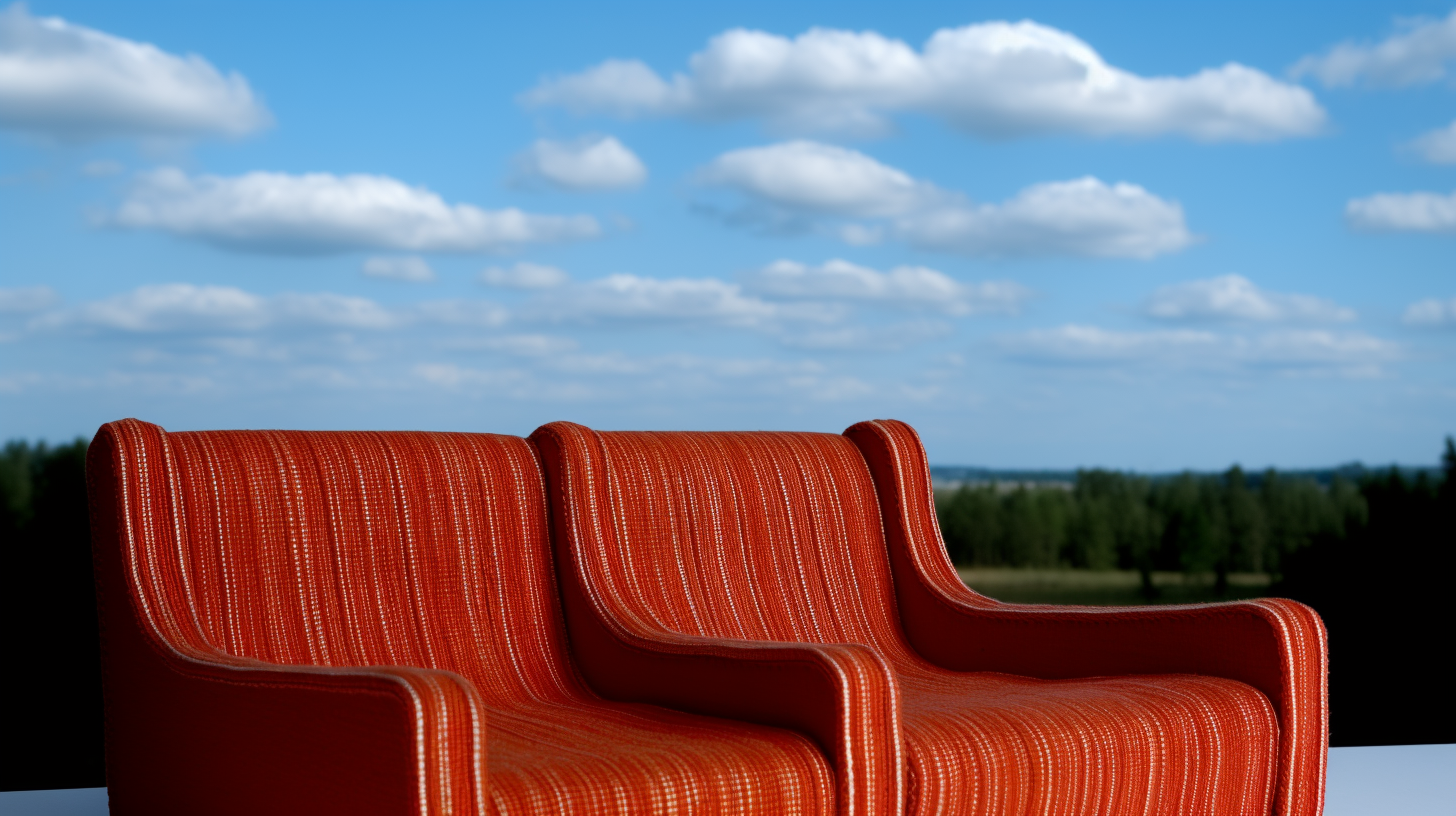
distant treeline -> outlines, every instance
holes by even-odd
[[[1098,469],[1074,472],[1070,488],[1021,482],[1010,488],[994,482],[969,485],[938,494],[938,513],[951,558],[958,563],[973,566],[1115,568],[1140,570],[1147,580],[1154,569],[1215,574],[1222,583],[1230,571],[1280,574],[1284,559],[1321,536],[1340,537],[1369,520],[1368,489],[1389,489],[1434,499],[1435,485],[1423,470],[1410,482],[1397,470],[1357,483],[1337,475],[1327,487],[1305,476],[1285,477],[1272,469],[1251,480],[1239,467],[1216,476],[1186,473],[1174,477],[1154,478]]]
[[[1440,466],[1425,466],[1393,465],[1385,467],[1366,465],[1360,462],[1350,462],[1336,467],[1253,471],[1246,472],[1247,486],[1258,489],[1267,474],[1278,478],[1308,480],[1327,487],[1338,479],[1359,483],[1371,477],[1388,475],[1393,468],[1408,480],[1416,480],[1423,472],[1428,479],[1439,478],[1443,472]],[[1074,483],[1079,470],[1023,470],[960,466],[931,465],[930,470],[936,485],[958,487],[965,483],[976,485],[990,483],[1065,486]],[[1140,474],[1153,481],[1165,480],[1187,474],[1199,475],[1190,471],[1177,472],[1155,472]],[[1209,471],[1200,475],[1211,475]]]

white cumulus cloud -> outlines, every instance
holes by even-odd
[[[714,278],[680,278],[662,279],[615,273],[604,278],[555,290],[534,308],[535,315],[549,320],[587,322],[608,321],[689,321],[745,328],[761,327],[783,316],[790,310],[744,293],[741,286]]]
[[[935,209],[911,218],[900,219],[896,227],[905,239],[918,247],[976,255],[1073,255],[1099,257],[1149,258],[1183,249],[1196,239],[1187,229],[1181,205],[1154,195],[1139,185],[1121,182],[1110,185],[1091,176],[1078,179],[1032,185],[1001,204],[965,205]]]
[[[603,191],[629,189],[640,185],[647,179],[647,169],[639,157],[613,136],[594,136],[571,141],[538,140],[516,159],[516,173],[523,180],[539,179],[561,189],[577,191]]]
[[[1215,347],[1219,342],[1219,336],[1209,331],[1177,330],[1145,332],[1124,332],[1077,324],[1069,324],[1058,327],[999,337],[996,344],[1011,356],[1026,359],[1065,362],[1104,362],[1133,360],[1185,353],[1190,349],[1197,350]]]
[[[787,216],[829,216],[839,218],[884,219],[881,224],[849,223],[838,228],[839,237],[852,245],[876,243],[889,235],[923,248],[974,255],[1063,255],[1146,258],[1181,250],[1193,242],[1180,204],[1160,198],[1137,185],[1121,182],[1111,185],[1092,177],[1032,185],[1000,204],[976,204],[957,192],[947,191],[852,149],[799,140],[727,152],[706,166],[698,176],[701,183],[735,189],[773,211],[768,218],[750,208],[746,214],[731,214],[729,221],[788,220]]]
[[[483,338],[470,346],[525,357],[544,357],[574,352],[579,348],[579,344],[573,338],[539,334],[517,334],[494,337]]]
[[[1456,190],[1449,195],[1429,192],[1381,193],[1347,202],[1345,213],[1347,222],[1355,229],[1374,232],[1407,232],[1456,233]]]
[[[113,136],[184,137],[203,135],[243,135],[269,124],[270,114],[242,76],[235,72],[225,75],[198,55],[176,56],[151,45],[128,40],[52,17],[37,18],[20,2],[0,11],[0,128],[70,139],[100,138]]]
[[[817,266],[782,259],[730,281],[712,277],[659,278],[620,273],[574,283],[562,270],[527,263],[485,270],[481,277],[497,285],[539,289],[537,295],[510,311],[509,320],[519,325],[570,324],[616,327],[635,326],[715,327],[757,332],[792,347],[894,349],[948,334],[954,329],[947,321],[923,315],[900,323],[886,322],[888,313],[908,311],[956,317],[983,314],[1017,314],[1033,293],[1012,281],[959,282],[934,269],[906,265],[884,272],[835,259]],[[460,348],[504,349],[493,341],[469,340]],[[522,342],[536,343],[537,335],[522,335]]]
[[[1173,321],[1210,322],[1339,322],[1356,319],[1355,311],[1323,298],[1301,294],[1276,293],[1262,289],[1241,275],[1226,275],[1209,279],[1191,281],[1162,287],[1150,296],[1144,306],[1144,313],[1155,318]]]
[[[948,197],[929,183],[915,180],[901,170],[885,165],[858,151],[807,140],[795,140],[766,146],[729,151],[716,158],[699,173],[699,182],[730,187],[772,203],[817,212],[856,217],[884,217],[902,215]]]
[[[226,286],[201,286],[185,283],[144,285],[135,290],[42,316],[37,323],[42,327],[82,326],[143,333],[189,331],[202,332],[231,331],[252,331],[274,326],[295,325],[358,329],[382,329],[397,325],[400,321],[382,306],[368,299],[331,293],[288,293],[267,297]]]
[[[687,71],[665,79],[639,60],[609,60],[579,73],[545,79],[522,97],[529,106],[561,106],[578,113],[606,113],[621,116],[682,115],[708,119],[762,118],[777,130],[793,132],[838,131],[877,132],[888,128],[887,113],[916,110],[936,115],[968,132],[995,138],[1053,132],[1101,136],[1179,134],[1202,140],[1264,140],[1312,134],[1322,127],[1326,115],[1308,91],[1234,62],[1186,76],[1143,77],[1107,64],[1092,47],[1070,33],[1029,21],[996,21],[935,31],[921,50],[875,32],[814,28],[792,39],[761,31],[734,28],[712,38],[705,49],[691,56]]]
[[[603,112],[627,118],[642,114],[658,114],[686,108],[688,92],[685,79],[679,79],[675,88],[663,80],[648,66],[637,60],[609,59],[581,73],[555,77],[544,81],[523,96],[523,101],[532,106],[561,106],[580,114]]]
[[[1233,351],[1235,358],[1250,365],[1292,369],[1329,369],[1348,376],[1373,376],[1381,373],[1380,365],[1401,359],[1402,351],[1399,344],[1360,332],[1336,332],[1325,330],[1286,330],[1262,335],[1249,342],[1234,343]]]
[[[1421,18],[1401,21],[1398,32],[1377,43],[1344,42],[1333,47],[1323,54],[1303,57],[1291,70],[1294,76],[1313,76],[1329,87],[1364,85],[1379,87],[1397,87],[1436,82],[1448,76],[1448,66],[1456,60],[1456,10],[1443,19]]]
[[[58,296],[50,287],[42,286],[15,288],[0,288],[0,314],[21,314],[41,311],[51,306],[59,300]]]
[[[596,237],[601,231],[594,217],[533,214],[513,208],[491,211],[467,204],[448,204],[436,193],[384,176],[254,172],[235,177],[190,176],[172,167],[140,174],[127,197],[109,219],[114,226],[157,229],[235,249],[271,252],[314,253],[368,249],[386,249],[433,252],[474,252],[499,250],[526,244],[562,242]]]
[[[303,329],[368,330],[394,330],[409,327],[448,326],[470,328],[497,328],[510,321],[510,313],[502,307],[485,301],[458,299],[427,301],[390,309],[368,298],[327,292],[262,295],[229,286],[169,283],[142,286],[124,293],[41,314],[30,321],[32,329],[102,329],[141,334],[175,334],[214,335],[220,333],[263,333]]]
[[[565,271],[551,266],[527,262],[519,262],[510,267],[488,267],[480,273],[480,282],[493,286],[514,289],[547,289],[563,285],[569,281],[569,276]]]
[[[479,368],[451,363],[423,363],[415,366],[412,373],[422,381],[447,389],[487,389],[492,398],[537,399],[572,401],[592,400],[597,405],[613,402],[641,403],[645,396],[681,398],[686,394],[708,399],[755,397],[772,399],[773,403],[854,399],[876,394],[876,388],[857,378],[834,374],[812,360],[786,361],[767,359],[715,358],[679,353],[639,356],[611,352],[600,354],[554,354],[540,359],[535,370],[515,368]]]
[[[78,324],[136,332],[196,329],[239,330],[259,329],[271,321],[265,298],[234,287],[193,285],[184,283],[145,285],[133,291],[84,304],[73,310],[55,316],[50,322]]]
[[[366,259],[362,266],[362,272],[367,277],[415,283],[426,283],[436,280],[436,273],[423,258],[416,256],[375,256]]]
[[[1410,148],[1425,161],[1435,164],[1456,164],[1456,120],[1449,125],[1423,134],[1410,143]]]
[[[896,351],[924,342],[946,337],[953,332],[953,327],[944,321],[924,320],[916,320],[896,323],[873,325],[854,325],[811,329],[782,337],[785,345],[796,348],[844,351]]]
[[[1409,325],[1417,325],[1432,326],[1456,324],[1456,297],[1445,301],[1434,298],[1429,298],[1414,303],[1407,307],[1402,317],[1402,321]]]
[[[420,323],[485,328],[497,327],[508,323],[511,316],[508,310],[491,302],[461,299],[450,299],[420,303],[400,314],[400,319]]]
[[[778,260],[744,278],[748,292],[771,298],[787,299],[859,301],[940,311],[953,315],[996,313],[1016,314],[1032,293],[1021,285],[1008,281],[961,283],[936,270],[918,266],[902,266],[883,272],[834,258],[817,267],[789,260]]]
[[[1398,344],[1360,332],[1338,332],[1314,329],[1272,331],[1257,335],[1223,334],[1202,330],[1117,331],[1087,325],[1070,324],[1048,329],[1040,329],[996,338],[996,344],[1008,357],[1033,362],[1088,365],[1154,364],[1181,369],[1271,369],[1288,372],[1328,373],[1353,377],[1380,376],[1383,365],[1399,360],[1403,352]]]

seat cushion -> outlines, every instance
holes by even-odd
[[[1270,813],[1274,789],[1278,728],[1273,707],[1258,690],[1236,681],[1196,675],[1150,675],[1049,681],[994,673],[953,673],[927,667],[905,672],[902,666],[903,719],[910,763],[910,814],[954,814],[966,816],[1178,814],[1220,816]]]
[[[565,707],[552,705],[488,711],[488,769],[493,812],[500,815],[549,813],[564,816],[637,816],[641,814],[803,816],[828,816],[834,812],[835,775],[826,758],[807,737],[787,730],[701,717],[650,706],[599,701]]]

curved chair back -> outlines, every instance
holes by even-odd
[[[130,420],[114,424],[133,463],[122,471],[132,510],[124,569],[147,624],[168,647],[202,656],[282,664],[333,666],[401,665],[450,670],[470,679],[486,700],[552,697],[569,674],[551,566],[543,476],[533,448],[521,437],[465,433],[234,431],[169,433],[154,425]]]
[[[581,568],[593,572],[592,585],[610,593],[619,612],[682,634],[770,641],[867,644],[891,659],[909,655],[896,613],[895,595],[874,483],[862,454],[848,438],[832,434],[765,432],[595,432],[576,425],[578,432],[594,436],[599,453],[587,478],[596,500],[612,508],[615,528],[604,532],[600,552],[583,554]]]

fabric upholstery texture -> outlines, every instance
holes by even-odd
[[[1278,720],[1278,755],[1273,813],[1317,816],[1323,811],[1328,743],[1327,633],[1317,612],[1301,603],[1275,598],[1219,604],[1130,608],[1032,606],[1001,604],[969,590],[955,573],[940,537],[924,448],[914,430],[902,421],[880,420],[855,424],[844,433],[863,452],[879,493],[904,631],[916,650],[936,664],[957,671],[991,670],[1047,678],[1174,672],[1234,679],[1260,690],[1273,706]]]
[[[571,423],[551,423],[532,434],[547,467],[567,622],[579,667],[606,696],[795,727],[813,735],[835,761],[840,813],[869,814],[1318,814],[1322,807],[1325,750],[1324,637],[1317,615],[1297,604],[1279,600],[1140,610],[1105,610],[1012,606],[977,595],[957,579],[938,534],[923,447],[904,423],[874,422],[855,426],[844,434],[598,432]]]
[[[835,811],[834,770],[810,739],[792,731],[601,699],[584,685],[568,659],[551,559],[544,480],[536,454],[524,439],[486,434],[245,432],[167,433],[155,425],[128,419],[103,426],[89,452],[88,468],[102,612],[111,807],[116,814],[230,813],[473,814],[822,814]]]

